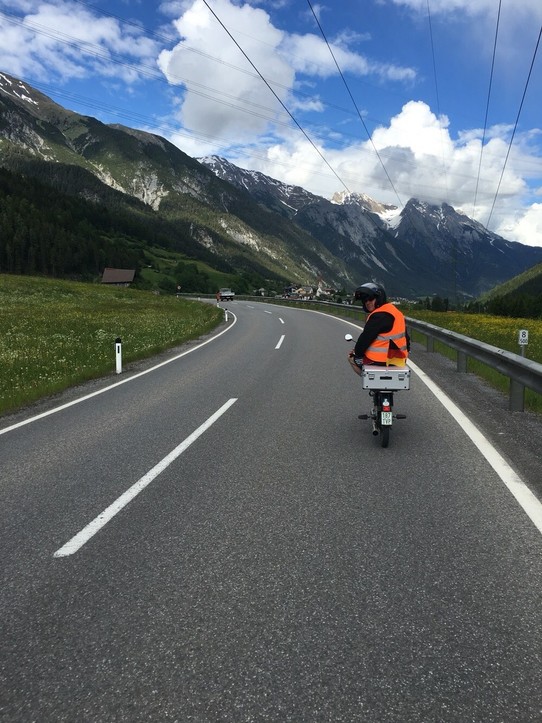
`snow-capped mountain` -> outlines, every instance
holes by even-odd
[[[486,230],[483,226],[447,204],[433,205],[412,198],[403,209],[380,203],[362,193],[336,192],[330,200],[312,194],[299,187],[287,185],[258,172],[244,170],[217,156],[198,159],[221,178],[251,194],[259,204],[287,216],[317,239],[346,264],[360,280],[377,279],[401,295],[414,296],[437,293],[446,296],[476,296],[500,282],[496,280],[501,274],[509,278],[534,265],[542,255],[542,250],[509,241]]]
[[[422,295],[475,296],[541,262],[542,249],[510,242],[484,229],[481,225],[447,205],[433,206],[412,198],[402,210],[381,204],[361,193],[338,193],[328,200],[297,186],[288,185],[257,171],[244,170],[217,156],[194,159],[160,136],[118,125],[108,125],[65,109],[24,82],[0,72],[0,166],[23,175],[32,176],[62,192],[110,207],[115,214],[120,203],[126,213],[154,218],[166,236],[158,242],[228,272],[306,283],[324,279],[326,284],[351,288],[372,278],[385,284],[392,295],[413,297]]]

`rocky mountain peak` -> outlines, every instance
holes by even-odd
[[[362,193],[345,191],[339,191],[332,195],[331,202],[338,205],[357,205],[366,210],[379,215],[388,215],[392,213],[400,211],[396,206],[381,203]]]
[[[194,160],[163,137],[118,125],[108,125],[65,109],[20,80],[0,73],[0,165],[17,172],[38,175],[52,185],[63,180],[62,191],[85,198],[108,199],[108,193],[100,188],[100,183],[144,204],[179,229],[173,235],[189,256],[214,257],[218,266],[226,260],[241,274],[248,268],[308,284],[318,278],[349,288],[370,279],[384,283],[391,295],[412,297],[430,294],[475,296],[541,262],[542,248],[529,247],[503,239],[448,204],[433,205],[421,199],[410,199],[402,210],[377,201],[360,192],[339,192],[329,200],[298,186],[281,182],[259,171],[243,169],[216,155]],[[79,181],[66,184],[67,169],[78,169],[69,173]]]

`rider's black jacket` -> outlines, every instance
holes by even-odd
[[[390,332],[394,323],[394,317],[389,313],[376,310],[368,318],[365,324],[364,328],[357,341],[354,350],[354,357],[359,360],[364,356],[365,352],[371,345],[373,341],[378,335]],[[410,339],[408,333],[406,333],[407,345],[407,349],[410,350]],[[397,348],[392,340],[389,346]]]

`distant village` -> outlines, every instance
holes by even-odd
[[[323,298],[327,299],[332,298],[341,293],[340,291],[333,288],[324,286],[321,282],[317,286],[309,285],[304,285],[300,286],[294,285],[288,286],[284,288],[283,295],[285,298],[309,300],[316,298]]]

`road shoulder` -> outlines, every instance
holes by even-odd
[[[457,373],[455,362],[440,354],[427,352],[422,345],[413,343],[411,352],[412,360],[468,415],[471,420],[487,437],[496,448],[516,471],[537,497],[542,501],[542,416],[528,411],[522,412],[510,412],[508,408],[508,396],[500,392],[472,373]]]

